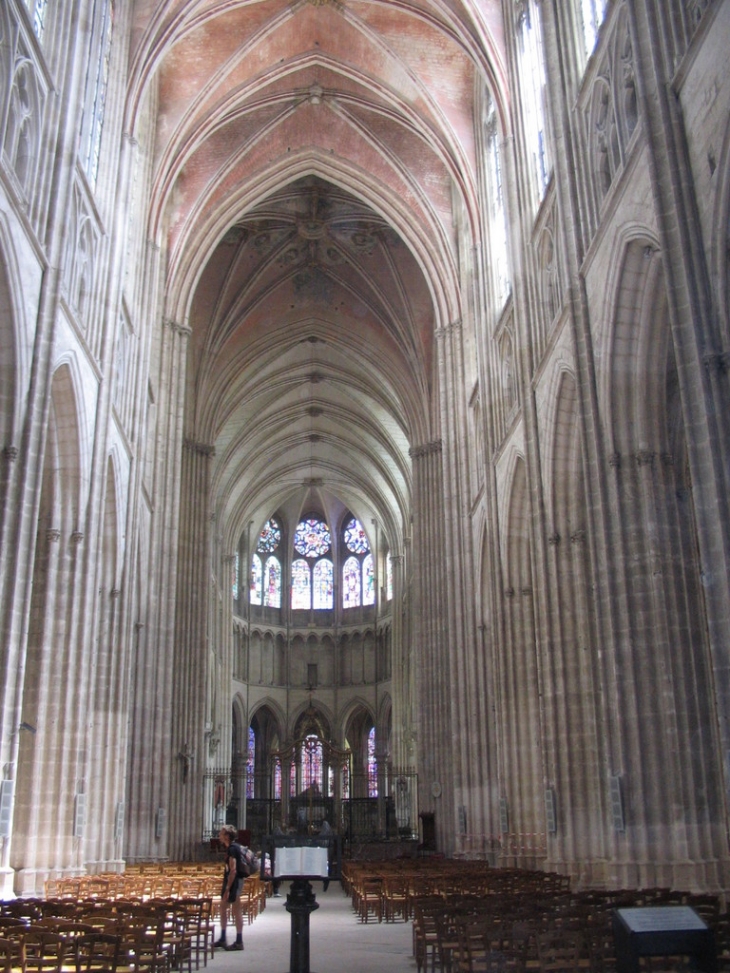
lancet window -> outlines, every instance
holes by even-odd
[[[545,116],[546,79],[539,13],[535,0],[520,0],[518,7],[517,41],[520,81],[523,95],[521,101],[524,118],[524,129],[538,202],[543,198],[550,177]]]
[[[240,559],[239,554],[237,551],[233,558],[232,567],[232,576],[231,580],[232,584],[232,597],[234,601],[238,601],[240,590]]]
[[[255,795],[255,763],[256,741],[255,733],[254,729],[250,725],[248,733],[248,748],[246,770],[246,795],[248,799],[253,799]]]
[[[372,727],[367,738],[367,765],[368,787],[368,797],[378,797],[378,791],[377,764],[375,741],[375,727]]]
[[[48,0],[26,0],[26,4],[31,14],[33,30],[38,40],[42,39],[46,15],[48,4]]]
[[[251,604],[274,608],[281,608],[282,571],[281,562],[277,554],[281,541],[281,529],[276,518],[271,518],[265,524],[259,536],[256,551],[252,557],[251,574],[250,599]]]
[[[344,547],[348,553],[342,568],[342,605],[344,609],[356,607],[373,605],[375,601],[375,581],[374,562],[365,530],[355,517],[346,522],[343,531]]]
[[[325,610],[334,608],[334,565],[329,555],[331,551],[331,535],[327,524],[319,518],[311,517],[300,521],[294,533],[294,551],[301,556],[292,561],[291,594],[291,606],[293,610]]]
[[[499,309],[503,308],[511,292],[511,279],[509,267],[507,225],[504,199],[503,176],[499,128],[495,106],[492,98],[488,94],[487,99],[484,122],[489,218],[490,250],[491,263],[494,269],[496,297]]]
[[[113,0],[97,0],[93,3],[92,22],[91,48],[87,71],[85,101],[79,137],[79,153],[82,166],[92,187],[96,184],[105,111],[114,16],[114,7]]]
[[[604,19],[608,0],[581,0],[581,11],[586,53],[589,57],[595,48],[597,41],[599,29]]]

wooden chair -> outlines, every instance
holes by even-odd
[[[409,917],[409,890],[407,878],[400,875],[392,875],[384,878],[382,890],[383,917],[386,922],[394,922],[400,919],[407,921]]]
[[[359,884],[358,893],[358,917],[361,922],[368,923],[371,914],[378,922],[382,922],[383,914],[382,902],[383,886],[383,880],[381,876],[364,876]]]
[[[444,903],[442,898],[430,896],[414,900],[413,933],[413,952],[419,973],[423,970],[428,973],[429,961],[431,970],[435,970],[436,960],[438,953],[438,937],[437,916],[444,911]]]
[[[581,934],[572,930],[558,929],[553,929],[538,936],[538,950],[540,973],[579,973],[589,967],[589,963],[583,938]]]
[[[80,938],[76,945],[76,967],[77,973],[117,973],[117,969],[123,954],[122,935],[95,931]]]
[[[69,960],[68,969],[75,969],[75,957],[73,944],[69,942],[65,936],[50,929],[36,928],[29,928],[24,935],[22,944],[23,948],[22,973],[64,973],[66,960]]]

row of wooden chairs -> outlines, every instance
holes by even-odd
[[[69,956],[78,964],[92,962],[100,945],[107,950],[107,965],[111,964],[111,937],[119,940],[116,962],[117,968],[132,967],[131,973],[169,973],[173,970],[192,972],[193,959],[197,970],[212,957],[215,934],[211,898],[193,898],[137,902],[89,900],[77,903],[73,913],[68,900],[16,900],[2,904],[0,915],[0,935],[14,945],[4,949],[3,958],[17,970],[29,965],[25,957],[28,942],[35,942],[34,937],[51,933],[66,940],[64,945],[59,938],[49,952],[48,961],[51,966],[57,961],[69,966]],[[74,950],[83,945],[85,950],[82,960],[77,960]]]
[[[432,895],[447,899],[451,897],[467,894],[479,897],[493,894],[508,895],[518,890],[523,893],[542,894],[555,894],[565,891],[569,886],[569,878],[554,873],[532,872],[515,869],[493,869],[483,862],[470,863],[443,861],[427,864],[422,860],[405,860],[392,862],[372,863],[347,863],[343,868],[343,888],[352,897],[353,908],[361,921],[407,921],[412,918],[414,898]]]
[[[730,973],[730,918],[717,896],[655,888],[634,890],[587,890],[573,894],[568,877],[531,870],[490,868],[487,863],[424,859],[389,862],[347,862],[343,868],[343,885],[361,922],[410,920],[413,924],[413,953],[419,973],[553,973],[616,973],[612,920],[615,908],[654,905],[690,905],[715,933],[720,970]],[[648,973],[662,969],[655,957],[644,962]]]
[[[639,893],[619,892],[536,895],[532,892],[481,896],[425,896],[414,900],[413,933],[413,952],[419,972],[440,970],[444,973],[563,973],[615,973],[616,964],[612,926],[613,909],[624,906],[663,904],[691,904],[718,934],[725,920],[717,898],[680,893],[669,896],[665,890],[643,890]],[[724,954],[723,939],[719,936],[720,956]]]
[[[143,899],[202,896],[214,896],[220,892],[221,866],[214,871],[210,869],[206,872],[156,872],[137,874],[117,873],[72,877],[47,881],[45,885],[45,896],[49,898],[136,898]]]

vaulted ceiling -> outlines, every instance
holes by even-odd
[[[257,526],[277,508],[348,507],[366,524],[373,517],[384,525],[395,550],[409,517],[411,485],[409,449],[434,437],[437,385],[435,331],[462,315],[453,203],[458,198],[476,241],[480,235],[474,110],[477,87],[487,85],[504,104],[501,0],[368,0],[205,0],[178,2],[139,0],[135,6],[128,122],[133,129],[145,106],[156,118],[150,232],[166,253],[166,315],[191,326],[185,434],[214,447],[214,502],[233,540],[250,520]]]

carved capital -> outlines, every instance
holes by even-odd
[[[84,537],[83,532],[79,531],[73,531],[70,536],[71,543],[78,545],[83,541]]]
[[[615,452],[610,454],[608,458],[608,462],[609,466],[615,469],[620,469],[621,465],[621,453]]]
[[[726,375],[730,369],[730,352],[719,353],[706,355],[703,360],[708,373],[715,373],[721,375]]]
[[[61,534],[60,530],[55,528],[49,528],[46,532],[46,537],[49,542],[55,542],[59,541]]]
[[[648,450],[640,450],[633,454],[638,467],[642,467],[644,466],[653,467],[656,456],[655,452]]]
[[[507,598],[513,598],[515,594],[515,592],[514,588],[510,586],[504,591],[504,596]]]
[[[164,325],[171,330],[173,334],[178,335],[185,338],[189,338],[192,334],[192,329],[187,325],[168,319],[164,321]]]
[[[19,452],[17,447],[10,445],[6,445],[3,450],[3,455],[5,459],[9,462],[13,462],[17,457]]]
[[[417,459],[427,456],[442,453],[442,440],[436,440],[434,441],[413,447],[409,450],[409,454],[412,458]]]
[[[215,448],[213,445],[197,442],[186,437],[183,441],[183,449],[194,454],[206,457],[211,457],[215,455]]]
[[[585,538],[585,529],[579,529],[572,533],[570,539],[572,544],[582,543]]]
[[[460,333],[462,330],[462,324],[461,320],[457,320],[436,330],[435,335],[437,339],[441,339],[453,333]]]
[[[560,543],[561,537],[560,533],[555,532],[555,533],[549,535],[547,539],[550,546],[556,546]]]

